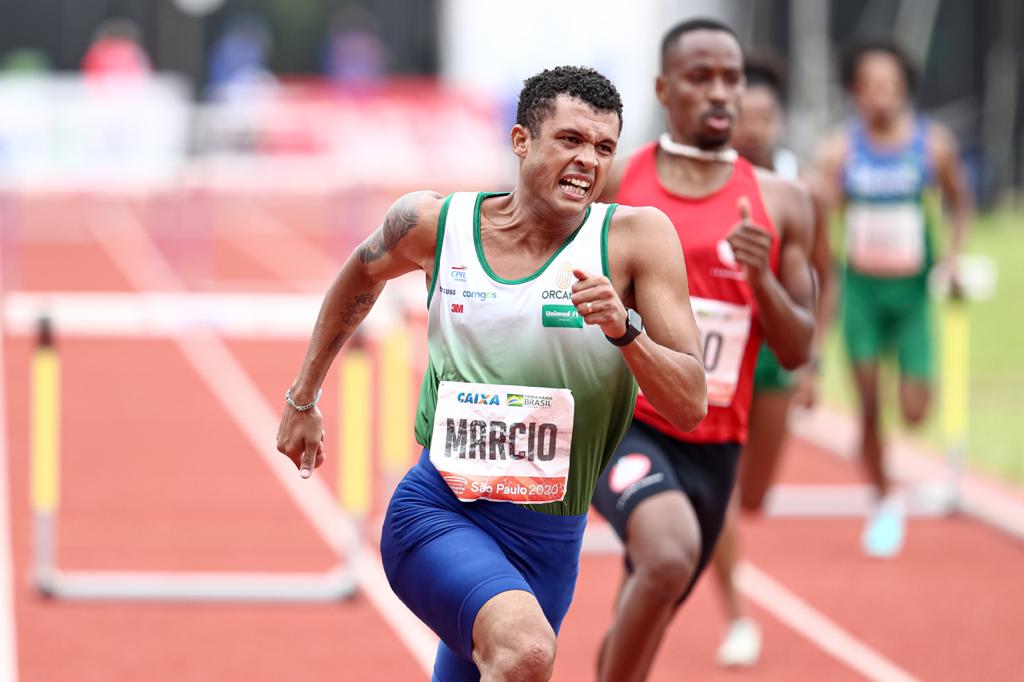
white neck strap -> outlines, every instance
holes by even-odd
[[[661,149],[670,154],[709,162],[734,163],[738,159],[738,154],[735,149],[728,149],[711,151],[673,141],[669,133],[665,132],[659,137],[658,142]]]

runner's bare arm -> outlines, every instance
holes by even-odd
[[[387,281],[418,268],[430,275],[434,259],[438,218],[443,197],[433,192],[418,192],[404,195],[391,206],[381,226],[360,245],[342,267],[326,294],[313,330],[301,368],[290,388],[290,396],[295,403],[301,405],[312,403],[334,358],[371,309]],[[279,429],[277,447],[305,472],[323,461],[318,449],[323,437],[322,420],[317,408],[301,411],[289,407],[285,409]]]
[[[960,254],[965,243],[973,217],[974,211],[973,203],[959,159],[958,145],[952,134],[945,126],[934,122],[929,124],[927,143],[929,153],[947,207],[951,231],[951,237],[945,260],[951,261]]]
[[[816,183],[829,213],[840,208],[843,202],[842,169],[844,163],[849,152],[849,141],[845,130],[837,130],[828,135],[818,149],[815,162],[815,169]]]
[[[831,248],[828,221],[828,207],[824,192],[820,185],[820,178],[811,176],[805,180],[812,200],[814,225],[810,261],[816,275],[815,328],[810,354],[810,360],[799,377],[796,398],[797,404],[807,408],[811,407],[817,402],[817,378],[820,371],[820,362],[828,332],[834,318],[837,301],[837,284]]]
[[[699,333],[689,301],[685,260],[675,227],[664,213],[654,208],[621,206],[616,210],[609,232],[609,258],[612,277],[627,304],[635,308],[643,319],[644,333],[622,349],[624,357],[645,395],[654,407],[680,430],[689,431],[696,427],[707,412],[706,384]],[[604,332],[610,337],[624,333],[623,317],[618,319],[620,326]]]
[[[760,324],[765,341],[785,368],[796,369],[808,361],[814,330],[813,303],[814,299],[813,282],[809,260],[813,230],[813,208],[809,194],[802,184],[782,179],[772,174],[759,174],[758,178],[765,203],[778,207],[776,224],[781,240],[779,251],[779,276],[775,276],[767,265],[767,258],[771,243],[770,235],[751,221],[749,203],[741,201],[739,208],[740,222],[730,233],[728,238],[737,260],[744,267],[747,283],[756,299]]]

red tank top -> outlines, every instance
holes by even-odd
[[[739,220],[737,203],[741,196],[748,197],[754,222],[766,228],[774,237],[769,261],[773,272],[778,274],[779,244],[778,234],[763,204],[754,169],[744,158],[737,159],[731,177],[722,188],[702,198],[691,199],[672,194],[662,186],[656,168],[657,144],[651,144],[637,151],[628,163],[617,197],[619,203],[635,206],[654,206],[666,213],[676,228],[684,250],[691,302],[701,333],[708,384],[709,407],[707,416],[693,432],[681,432],[657,412],[642,394],[638,396],[635,418],[681,440],[693,442],[746,442],[754,370],[762,336],[757,315],[756,301],[724,238]]]

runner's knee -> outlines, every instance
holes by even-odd
[[[764,502],[767,492],[767,487],[753,486],[746,486],[739,489],[739,501],[740,507],[744,512],[753,513],[759,513],[763,510]]]
[[[647,590],[655,592],[666,599],[666,603],[674,603],[682,594],[691,581],[699,561],[699,549],[694,543],[666,544],[646,554],[642,560],[634,562],[634,572],[638,580]]]
[[[538,629],[534,632],[521,632],[512,634],[507,640],[489,648],[488,655],[482,655],[477,665],[485,675],[484,679],[488,679],[529,682],[549,680],[553,672],[556,645],[553,633]]]
[[[904,389],[901,395],[901,406],[904,419],[906,423],[912,426],[917,426],[924,420],[927,415],[930,404],[930,390],[918,387],[913,389]]]

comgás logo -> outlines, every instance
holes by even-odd
[[[459,392],[456,397],[457,401],[463,403],[493,405],[500,405],[500,401],[497,394],[492,394],[468,392]]]

